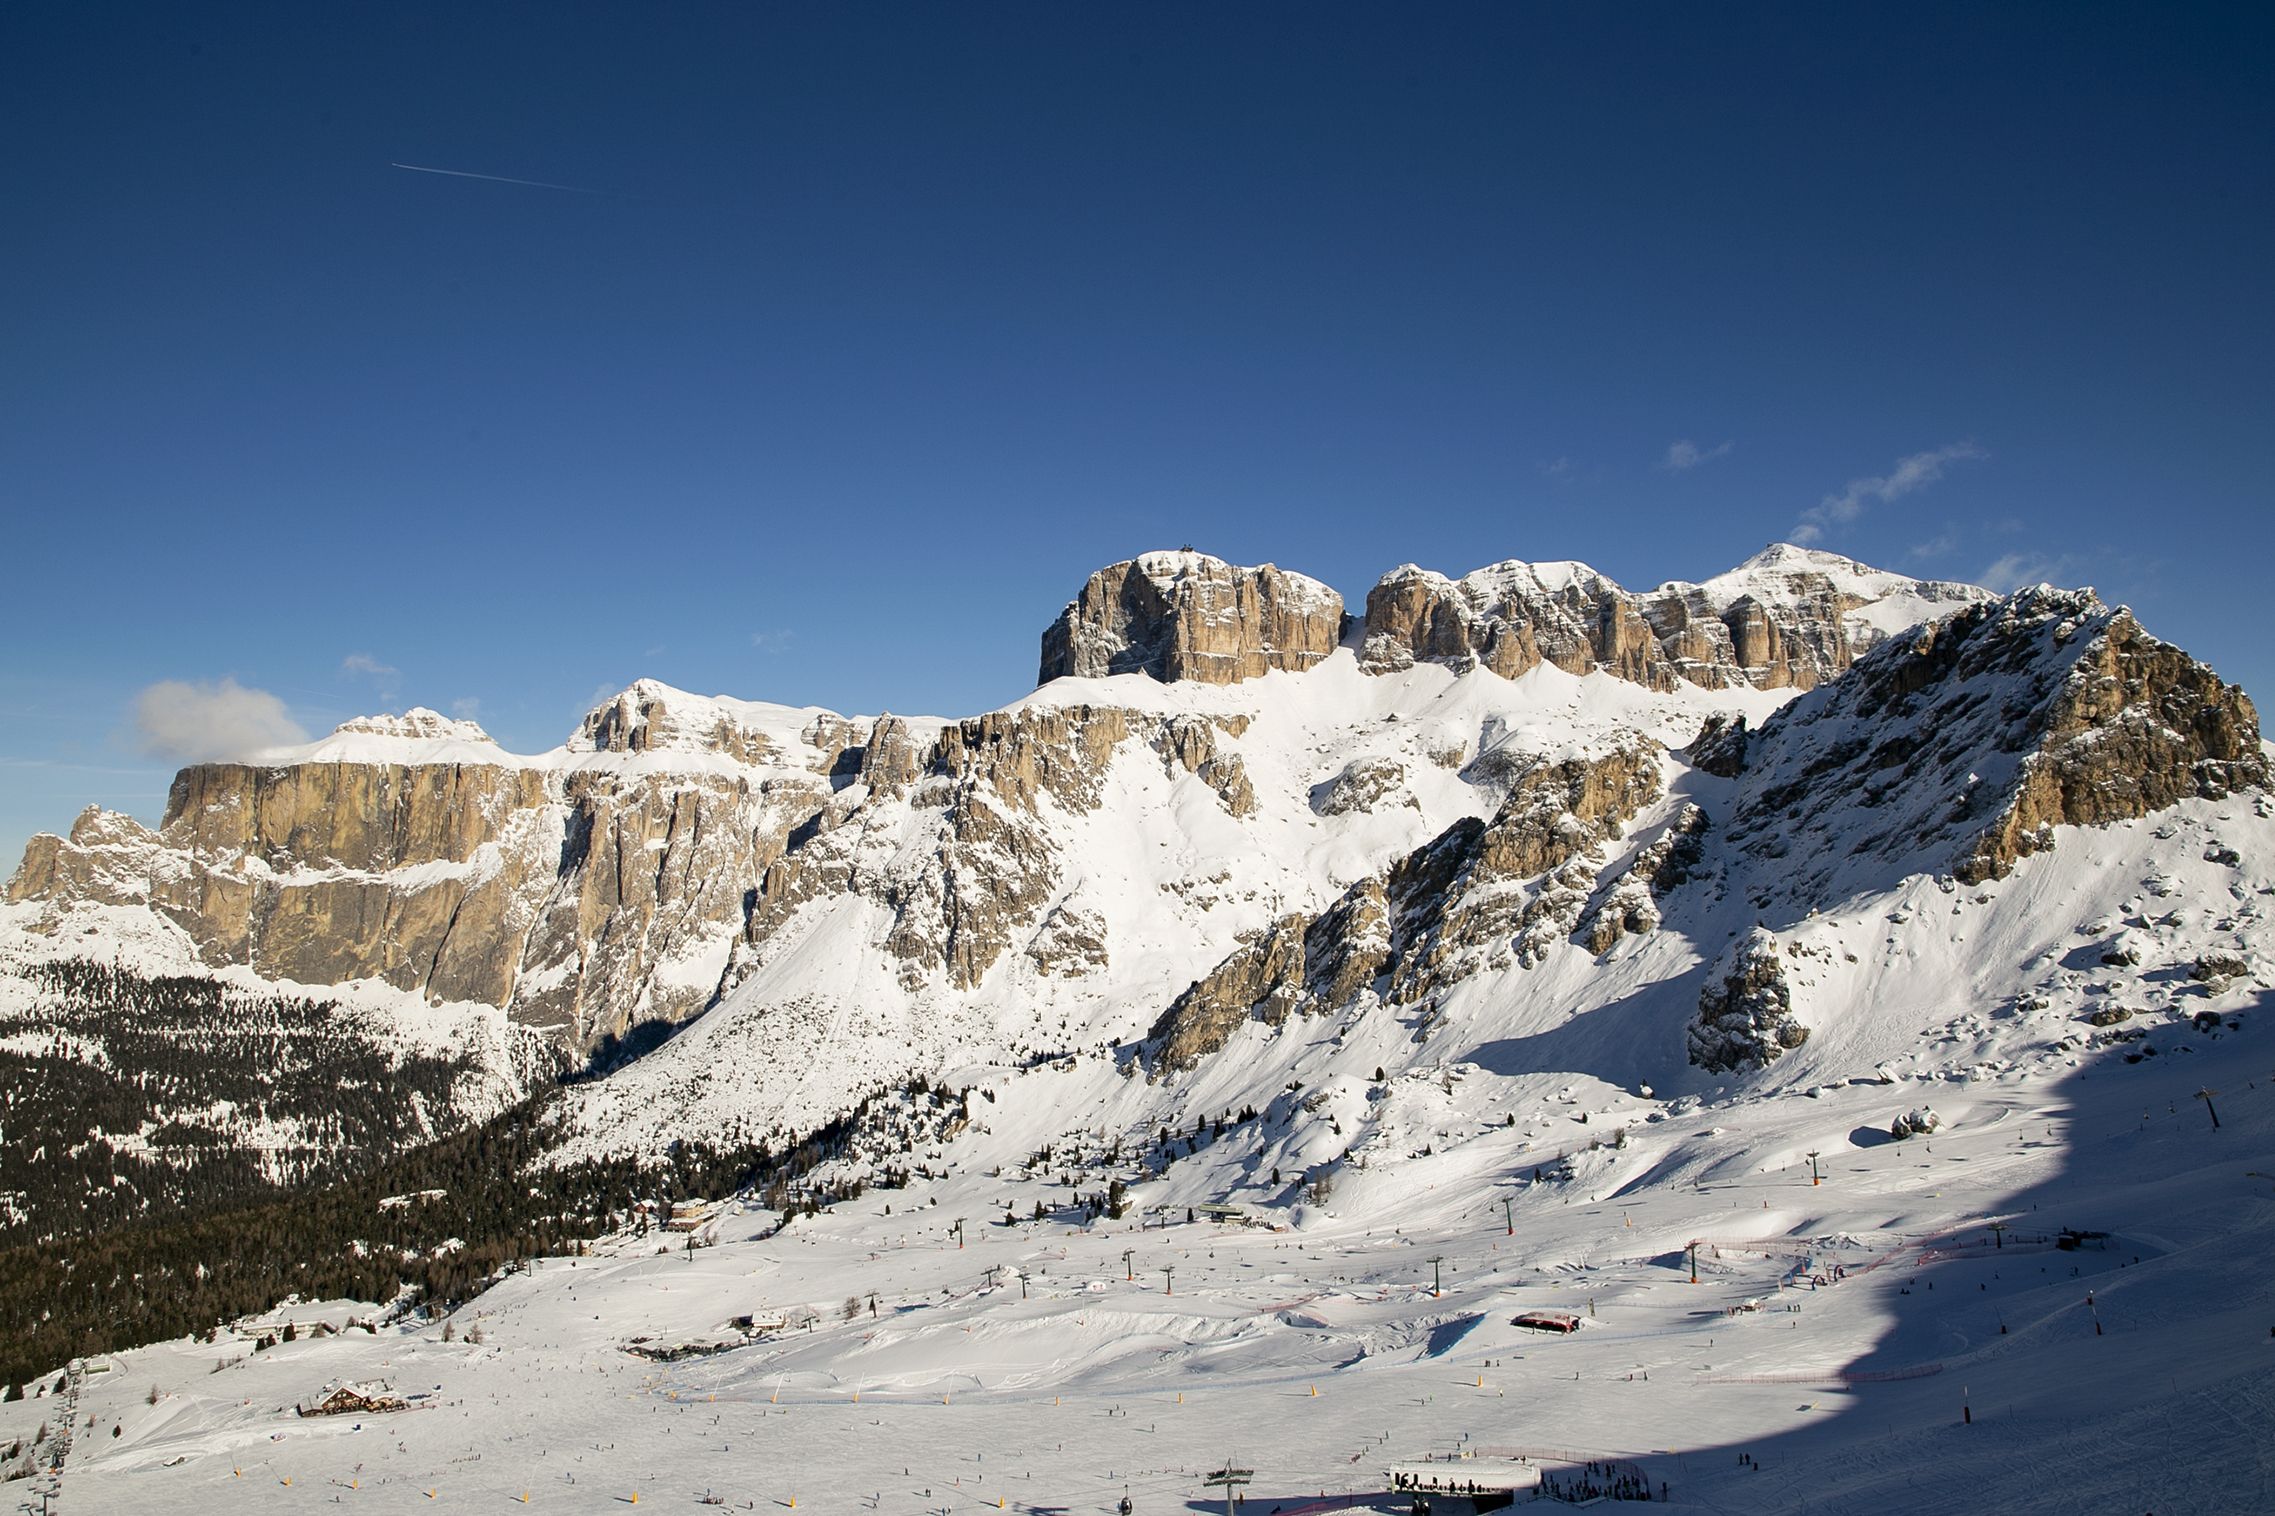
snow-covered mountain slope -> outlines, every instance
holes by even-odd
[[[1514,679],[1427,663],[1370,675],[1345,650],[1311,671],[1212,686],[1146,680],[1057,681],[1000,716],[970,751],[1090,755],[1033,769],[1026,789],[981,781],[1006,761],[976,756],[962,776],[846,790],[827,825],[771,870],[722,1003],[671,1044],[576,1097],[595,1148],[647,1149],[677,1129],[797,1132],[904,1074],[1029,1065],[1072,1053],[1104,1083],[1077,1101],[1140,1116],[1114,1082],[1195,1082],[1205,1111],[1258,1103],[1319,1071],[1278,1061],[1281,1046],[1353,1045],[1364,1069],[1490,1057],[1503,1072],[1588,1077],[1693,1094],[1808,1044],[1780,1087],[1823,1062],[1934,1033],[1900,1014],[1917,982],[1823,968],[1836,920],[1844,966],[1882,917],[1918,910],[1921,891],[2023,899],[1987,940],[2033,944],[2015,963],[1921,942],[1948,967],[1929,1009],[1959,991],[2005,1003],[2030,989],[2024,967],[2107,909],[2060,910],[2043,893],[1991,885],[2074,829],[2165,812],[2186,798],[2223,808],[2147,870],[2171,877],[2269,855],[2258,825],[2267,763],[2243,695],[2088,595],[2039,590],[1983,603],[1884,644],[1843,677],[1764,719],[1775,694],[1573,676],[1543,664]],[[2241,908],[2178,924],[2174,952],[2230,952],[2256,933],[2257,914]],[[1690,766],[1680,749],[1711,716],[1718,774]],[[1292,1173],[1319,1162],[1309,1149],[1267,1165]],[[1758,730],[1723,713],[1750,701]]]
[[[1136,1114],[1183,1084],[1246,1090],[1237,1108],[1305,1077],[1258,1046],[1359,1038],[1385,1069],[1492,1046],[1504,1064],[1695,1092],[1722,1075],[1839,1045],[1883,987],[1803,985],[1809,920],[1883,915],[1927,880],[1991,881],[2064,830],[2257,792],[2267,774],[2248,700],[2090,595],[2031,590],[2002,600],[1781,547],[1707,583],[1631,597],[1582,565],[1502,564],[1465,580],[1466,628],[1558,647],[1555,615],[1597,606],[1578,674],[1548,656],[1510,674],[1485,657],[1378,658],[1397,570],[1333,652],[1300,651],[1329,610],[1311,580],[1174,553],[1106,569],[1046,637],[1149,650],[1131,672],[1054,679],[1011,707],[963,721],[846,718],[638,685],[591,713],[563,749],[524,759],[430,713],[352,724],[308,749],[185,771],[157,835],[101,812],[34,846],[10,893],[33,924],[76,901],[148,906],[184,926],[207,958],[306,983],[372,979],[443,1002],[485,1001],[581,1050],[648,1020],[686,1024],[672,1041],[569,1095],[585,1151],[650,1152],[689,1132],[794,1138],[902,1079],[1076,1059],[1108,1083],[1085,1098]],[[1617,629],[1685,607],[1722,630],[1733,656],[1713,677],[1676,677]],[[1950,604],[1956,615],[1889,638],[1881,626]],[[2004,995],[2005,966],[1968,964],[1963,973]],[[2026,928],[2052,942],[2077,922],[2034,918]],[[2206,845],[2245,858],[2259,838]]]
[[[1369,619],[1324,656],[1213,619],[1263,577],[1194,568],[1194,590],[1110,597],[1117,646],[1149,649],[1143,668],[1051,683],[971,720],[848,722],[638,688],[590,719],[567,754],[488,767],[537,777],[531,813],[569,804],[580,764],[649,807],[694,794],[646,857],[709,835],[715,796],[766,804],[779,838],[678,889],[739,901],[706,940],[704,1010],[653,1051],[559,1093],[567,1158],[802,1136],[841,1118],[798,1191],[743,1192],[665,1257],[638,1231],[505,1280],[460,1314],[477,1345],[413,1324],[268,1351],[210,1377],[211,1348],[132,1353],[88,1396],[120,1436],[72,1460],[100,1498],[288,1502],[315,1480],[609,1504],[639,1489],[928,1507],[972,1497],[1038,1513],[1187,1500],[1230,1457],[1279,1503],[1382,1488],[1391,1462],[1499,1447],[1561,1469],[1609,1461],[1715,1507],[1951,1510],[2266,1504],[2275,1408],[2263,1392],[2267,1291],[2239,1269],[2269,1242],[2275,1111],[2261,1020],[2275,957],[2275,818],[2255,710],[2241,692],[2083,591],[1985,597],[1776,551],[1721,579],[1632,598],[1578,566],[1502,565],[1466,621],[1425,604],[1401,659]],[[273,1411],[334,1381],[393,1377],[462,1415],[395,1419],[379,1444]],[[1531,591],[1598,607],[1563,656]],[[1161,676],[1214,639],[1247,651],[1221,680]],[[281,876],[308,834],[283,823],[241,853]],[[2158,1375],[2167,1387],[2155,1413],[2075,1391]],[[271,815],[323,763],[244,779]],[[2047,1448],[2099,1454],[2090,1482],[2047,1485]],[[1580,1318],[1571,1337],[1531,1335],[1511,1318],[1539,1306]],[[69,890],[23,890],[24,929],[56,922]],[[92,870],[105,818],[48,867]],[[609,931],[648,896],[621,892],[580,930]],[[582,860],[546,888],[600,889]],[[1517,668],[1492,654],[1530,639],[1542,656]]]
[[[1780,1086],[1812,1059],[1856,1071],[1797,1087],[1667,1093],[1596,1079],[1510,1073],[1490,1048],[1452,1059],[1447,1034],[1407,1054],[1397,1039],[1258,1039],[1257,1077],[1296,1069],[1310,1076],[1251,1120],[1210,1100],[1232,1097],[1231,1064],[1214,1059],[1188,1081],[1095,1079],[1099,1061],[989,1074],[972,1120],[906,1156],[922,1170],[786,1225],[748,1202],[718,1208],[687,1239],[628,1231],[576,1256],[539,1259],[456,1310],[318,1337],[372,1304],[303,1300],[193,1340],[98,1356],[0,1409],[0,1440],[71,1422],[65,1509],[302,1509],[311,1494],[356,1505],[522,1504],[564,1510],[712,1498],[731,1506],[1099,1513],[1209,1508],[1213,1470],[1251,1469],[1255,1508],[1411,1509],[1390,1471],[1419,1464],[1444,1478],[1643,1479],[1677,1510],[1975,1512],[2265,1509],[2275,1499],[2275,1398],[2267,1391],[2274,1298],[2252,1262],[2275,1242],[2275,1084],[2266,1079],[2265,996],[2057,947],[2063,1007],[1970,1006],[1960,963],[2033,952],[1997,926],[2008,913],[2107,911],[2108,927],[2164,904],[2143,889],[2172,845],[2209,834],[2263,843],[2266,822],[2186,801],[2162,819],[2065,834],[1990,899],[1943,892],[1932,879],[1867,925],[1908,968],[1846,963],[1831,926],[1801,956],[1914,998],[1891,1018],[1905,1035],[1825,1059],[1817,1037],[1770,1072]],[[1253,1199],[1288,1131],[1364,1133],[1356,1161],[1244,1214],[1293,1228],[1215,1221],[1198,1207]],[[294,1406],[351,1383],[408,1401],[403,1413],[295,1416]],[[2074,1018],[2101,985],[2155,1009],[2100,1032]],[[1115,1220],[1079,1200],[1119,1179],[1130,1208]],[[1955,1024],[1923,1039],[1914,1029],[1938,997]],[[2264,901],[2263,863],[2224,880]],[[1570,1334],[1516,1321],[1562,1313]],[[2171,881],[2223,895],[2222,875]]]
[[[1462,698],[1438,747],[1378,751],[1367,725],[1453,709],[1375,656],[1400,627],[1394,572],[1369,600],[1380,626],[1347,627],[1339,595],[1298,573],[1235,566],[1189,551],[1148,554],[1099,572],[1044,637],[1045,690],[1008,710],[966,721],[848,716],[691,694],[644,680],[592,711],[562,747],[537,756],[505,753],[475,725],[423,711],[353,720],[319,741],[182,771],[155,833],[122,815],[88,811],[65,836],[36,837],[8,888],[9,902],[51,908],[83,902],[146,907],[187,930],[205,961],[309,985],[374,980],[442,1002],[485,1001],[585,1057],[648,1024],[684,1022],[737,982],[739,942],[757,951],[793,905],[852,878],[830,858],[865,837],[864,871],[901,828],[885,798],[935,805],[944,786],[962,795],[944,837],[912,840],[879,886],[903,967],[936,958],[967,989],[1030,927],[1025,905],[1058,889],[1067,862],[1055,843],[1026,826],[1040,788],[1060,810],[1095,810],[1091,779],[1123,745],[1149,746],[1214,790],[1242,833],[1233,850],[1279,852],[1272,812],[1307,808],[1322,783],[1320,852],[1346,854],[1347,876],[1379,865],[1395,826],[1369,815],[1377,798],[1436,825],[1491,805],[1490,786],[1438,766],[1493,762],[1491,722],[1525,724],[1563,698],[1483,687]],[[1703,713],[1763,715],[1756,691],[1800,688],[1844,665],[1869,630],[1980,592],[1911,581],[1801,549],[1781,549],[1706,584],[1633,597],[1582,566],[1497,565],[1471,580],[1538,590],[1461,602],[1462,635],[1546,652],[1549,665],[1677,695],[1678,726]],[[1310,751],[1277,753],[1260,738],[1251,777],[1239,730],[1279,705]],[[1351,690],[1345,642],[1400,688],[1386,697]],[[1290,695],[1314,672],[1333,684],[1334,714],[1311,712],[1330,692]],[[1397,668],[1438,658],[1459,672],[1454,650],[1418,643]],[[1631,698],[1615,691],[1596,698],[1616,726]],[[1541,664],[1495,655],[1484,663],[1507,676]],[[1094,933],[1072,914],[1056,930],[1076,945]],[[851,815],[855,832],[809,847]]]
[[[1773,710],[1778,697],[1760,692],[1664,691],[1542,667],[1514,682],[1425,664],[1382,678],[1363,673],[1347,648],[1306,673],[1273,673],[1237,685],[1163,684],[1141,675],[1059,680],[966,730],[953,774],[870,773],[838,796],[821,827],[768,872],[722,1003],[637,1066],[579,1092],[597,1126],[636,1144],[664,1136],[673,1120],[808,1123],[903,1073],[1109,1047],[1136,1038],[1198,973],[1290,911],[1313,911],[1457,822],[1489,816],[1528,764],[1644,743],[1656,753],[1687,739],[1710,710]]]

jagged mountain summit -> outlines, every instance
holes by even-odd
[[[1792,996],[1752,1013],[1783,934],[1929,880],[1990,883],[2081,827],[2258,795],[2268,773],[2254,710],[2242,693],[2085,592],[1989,592],[1884,573],[1832,554],[1779,545],[1706,582],[1630,592],[1582,565],[1503,562],[1455,579],[1405,565],[1382,577],[1354,622],[1333,589],[1276,567],[1240,568],[1192,551],[1147,554],[1097,572],[1043,635],[1040,688],[977,718],[859,717],[689,694],[644,680],[592,711],[559,749],[524,757],[429,711],[351,722],[315,744],[182,771],[158,829],[98,810],[33,843],[7,890],[13,930],[94,952],[124,911],[184,963],[297,986],[355,985],[534,1033],[575,1059],[652,1025],[687,1030],[574,1098],[593,1144],[638,1148],[690,1123],[806,1130],[895,1078],[975,1066],[1096,1057],[1140,1088],[1262,1077],[1295,1023],[1398,1030],[1412,1058],[1483,1015],[1565,1068],[1679,1087],[1770,1063],[1856,1011]],[[1625,1041],[1554,1036],[1539,1019],[1621,1027]],[[2242,915],[2210,936],[2251,958]]]

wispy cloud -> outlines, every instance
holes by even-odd
[[[1726,440],[1710,448],[1703,449],[1692,440],[1683,439],[1671,443],[1659,467],[1667,472],[1683,472],[1728,455],[1733,451],[1734,442]]]
[[[1561,477],[1570,473],[1573,466],[1569,456],[1560,456],[1550,462],[1540,465],[1540,472],[1549,477]]]
[[[392,699],[399,685],[400,671],[367,652],[353,652],[342,659],[339,668],[343,675],[367,678],[373,682],[382,698]]]
[[[776,655],[794,645],[797,639],[794,629],[778,628],[773,630],[755,631],[750,636],[751,646],[763,652]]]
[[[2070,555],[2048,555],[2031,552],[2016,552],[2004,555],[1980,570],[1974,578],[1979,585],[2002,594],[2027,585],[2042,583],[2058,583],[2075,572],[2082,565]]]
[[[266,691],[241,686],[227,676],[217,683],[160,682],[143,689],[134,702],[133,719],[136,744],[147,755],[191,762],[243,757],[266,747],[305,742],[308,734],[291,718],[282,700]]]
[[[1959,543],[1957,533],[1947,530],[1909,549],[1906,557],[1913,561],[1930,561],[1945,557],[1955,551]]]
[[[1870,504],[1886,504],[1936,482],[1951,463],[1987,458],[1989,453],[1971,442],[1959,442],[1900,458],[1886,475],[1854,478],[1839,493],[1826,495],[1817,506],[1802,512],[1789,536],[1794,543],[1805,545],[1822,541],[1829,527],[1846,524],[1858,518]]]
[[[457,718],[470,721],[477,720],[480,712],[481,702],[478,697],[467,696],[458,698],[451,703],[451,712]]]

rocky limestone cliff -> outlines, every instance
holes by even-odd
[[[1237,567],[1201,553],[1154,552],[1098,570],[1044,634],[1038,680],[1143,673],[1160,680],[1228,684],[1255,678],[1274,669],[1300,671],[1316,665],[1338,647],[1344,624],[1342,597],[1320,582],[1270,566]]]
[[[1672,582],[1648,592],[1630,592],[1583,564],[1509,561],[1475,571],[1458,581],[1408,564],[1384,576],[1368,594],[1362,666],[1389,673],[1420,660],[1483,667],[1512,679],[1545,662],[1575,674],[1602,672],[1661,690],[1682,682],[1709,688],[1809,689],[1839,674],[1893,625],[1985,598],[1973,587],[1885,575],[1837,555],[1779,545],[1704,585]]]
[[[1286,914],[1181,994],[1155,1021],[1143,1050],[1156,1076],[1182,1072],[1217,1050],[1251,1017],[1277,1027],[1291,1014],[1334,1014],[1377,1000],[1392,1005],[1426,1005],[1442,986],[1479,969],[1534,962],[1549,942],[1568,935],[1596,877],[1586,859],[1662,793],[1659,745],[1639,736],[1603,751],[1517,763],[1507,796],[1489,821],[1464,820],[1379,874],[1359,880],[1318,915]]]
[[[2268,783],[2255,709],[2243,692],[2179,650],[2144,633],[2128,610],[2105,607],[2092,593],[2039,587],[1979,605],[1899,636],[1860,661],[1847,678],[1780,711],[1745,741],[1730,841],[1758,857],[1788,860],[1784,888],[1797,899],[1818,896],[1852,874],[1948,873],[1969,884],[2003,876],[2023,857],[2052,844],[2056,825],[2098,825],[2151,813],[2190,797],[2218,798]]]
[[[143,904],[183,926],[207,963],[247,965],[266,978],[316,985],[374,978],[438,1001],[488,1002],[579,1052],[642,1021],[683,1019],[708,1003],[743,913],[745,891],[830,793],[821,751],[766,769],[741,767],[779,749],[769,738],[721,723],[719,704],[643,683],[593,713],[559,760],[545,765],[499,753],[478,728],[425,714],[353,720],[293,762],[195,765],[176,776],[160,828],[90,809],[66,837],[36,837],[6,893],[11,902]],[[684,770],[654,759],[632,769],[596,756],[669,747],[695,756]],[[493,751],[487,762],[420,761],[425,752]]]
[[[1249,724],[1244,716],[1155,715],[1118,707],[1024,707],[947,724],[929,744],[918,745],[888,717],[878,723],[852,787],[816,815],[758,881],[728,981],[737,983],[768,961],[783,928],[810,902],[852,899],[876,904],[891,918],[881,946],[898,962],[901,985],[915,990],[936,974],[954,989],[971,989],[1018,943],[1046,974],[1076,975],[1106,963],[1105,922],[1088,913],[1046,912],[1059,892],[1064,869],[1042,813],[1046,804],[1066,814],[1087,814],[1101,803],[1107,768],[1126,741],[1144,745],[1168,771],[1189,773],[1212,790],[1232,817],[1251,815],[1257,802],[1238,753],[1226,745]]]

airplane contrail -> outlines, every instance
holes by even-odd
[[[403,170],[555,190],[586,195],[604,195],[608,192],[587,188],[547,182],[393,162],[390,166]]]

